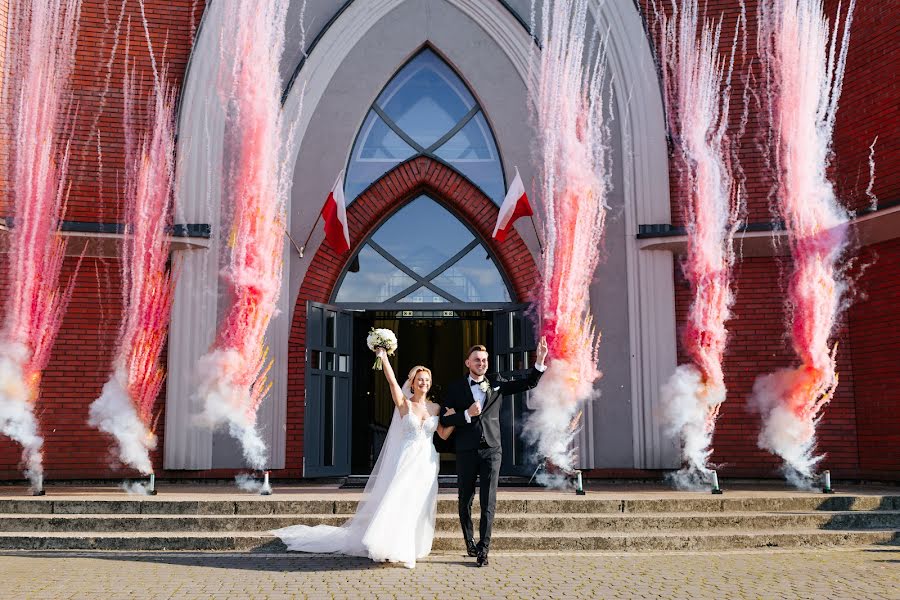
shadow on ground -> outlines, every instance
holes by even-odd
[[[380,569],[405,569],[400,563],[374,562],[367,558],[345,556],[301,553],[267,554],[278,550],[267,549],[239,553],[207,552],[101,552],[40,551],[18,552],[0,552],[0,557],[24,557],[48,559],[62,559],[85,558],[96,560],[163,564],[176,566],[264,572],[295,572],[300,573],[315,572],[368,571]],[[478,568],[473,559],[460,556],[460,560],[441,560],[441,566],[462,566]]]

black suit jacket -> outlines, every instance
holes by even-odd
[[[543,373],[532,367],[525,378],[509,380],[497,375],[487,375],[486,379],[490,384],[490,390],[487,392],[481,414],[471,419],[471,423],[466,422],[464,413],[475,401],[467,376],[452,382],[445,390],[445,407],[455,409],[455,414],[441,417],[440,422],[445,426],[456,426],[453,437],[457,451],[478,449],[483,438],[489,447],[497,447],[501,446],[500,429],[500,410],[502,397],[524,392],[535,387]]]

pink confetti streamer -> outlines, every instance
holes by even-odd
[[[167,72],[157,73],[154,59],[154,85],[147,104],[147,131],[140,133],[137,121],[136,85],[133,71],[123,84],[126,167],[125,178],[126,234],[122,253],[124,317],[110,378],[104,386],[101,396],[91,405],[89,423],[114,437],[119,460],[147,475],[153,472],[149,452],[156,447],[154,407],[165,377],[159,358],[165,345],[173,293],[173,279],[167,267],[170,245],[166,229],[172,225],[172,203],[175,171],[174,162],[175,133],[174,124],[175,91],[167,82]],[[145,20],[144,29],[149,44],[149,29]]]
[[[228,261],[221,275],[230,289],[231,303],[220,325],[216,341],[208,354],[201,358],[199,367],[201,383],[198,393],[205,409],[201,420],[211,426],[228,424],[231,435],[241,441],[245,458],[253,468],[262,469],[265,463],[266,449],[255,428],[257,409],[271,386],[266,376],[271,366],[264,338],[269,323],[275,311],[281,285],[282,258],[286,200],[290,178],[288,168],[279,161],[283,154],[279,64],[284,44],[285,21],[288,1],[282,0],[261,3],[250,0],[236,0],[225,5],[221,46],[226,49],[221,61],[227,71],[222,77],[222,95],[226,102],[226,181],[223,204],[232,210],[231,228],[227,239]]]

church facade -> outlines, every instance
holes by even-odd
[[[282,69],[282,109],[295,125],[296,148],[283,159],[293,173],[279,309],[268,330],[272,388],[260,409],[258,427],[267,445],[273,478],[361,475],[371,469],[390,419],[390,401],[364,341],[370,327],[388,327],[399,334],[398,372],[420,363],[433,369],[436,388],[463,373],[464,349],[479,342],[490,349],[493,371],[511,375],[529,366],[535,341],[527,309],[540,280],[540,214],[517,221],[516,230],[501,244],[490,238],[504,194],[517,169],[529,189],[535,174],[527,99],[528,63],[539,50],[530,34],[531,0],[311,0],[290,8]],[[677,336],[690,302],[690,290],[679,267],[686,240],[679,206],[683,198],[666,134],[662,91],[648,26],[649,2],[596,1],[592,17],[607,39],[613,173],[603,260],[591,290],[591,312],[601,333],[599,397],[586,405],[578,440],[579,466],[593,477],[653,477],[678,466],[678,443],[667,435],[660,410],[660,387],[681,360]],[[900,14],[889,0],[873,0],[857,7],[841,110],[838,114],[833,175],[845,205],[856,211],[852,227],[861,269],[853,270],[855,295],[838,329],[840,385],[819,426],[819,447],[834,478],[897,480],[900,475],[900,317],[895,309],[900,288],[900,194],[897,98],[898,51],[888,41],[897,35]],[[225,431],[210,432],[194,424],[194,367],[212,343],[225,298],[219,275],[222,254],[223,122],[216,86],[222,13],[219,0],[146,0],[148,22],[156,45],[166,50],[179,91],[176,222],[186,234],[172,248],[180,268],[166,353],[167,382],[159,406],[154,465],[161,478],[229,477],[244,467],[239,448]],[[74,87],[80,105],[73,189],[64,227],[72,248],[82,239],[89,248],[47,373],[38,410],[46,443],[45,464],[49,479],[105,479],[128,474],[110,462],[107,438],[87,425],[87,410],[106,378],[122,308],[115,224],[121,212],[115,170],[121,167],[121,95],[102,93],[105,80],[121,81],[122,68],[109,60],[113,45],[112,9],[84,2]],[[787,257],[780,253],[767,202],[771,184],[759,146],[765,116],[753,113],[740,157],[747,175],[749,222],[736,272],[737,296],[725,369],[729,395],[721,414],[712,459],[727,477],[776,477],[779,460],[756,446],[760,417],[748,409],[747,398],[756,376],[793,363],[783,303]],[[501,415],[505,475],[527,475],[533,467],[519,431],[528,409],[525,397],[511,397]],[[324,242],[319,210],[342,171],[351,249],[338,255]],[[0,478],[18,479],[19,450],[4,438],[0,442]],[[140,66],[151,65],[141,34],[133,33],[130,50]],[[707,8],[733,26],[737,9],[726,1]],[[877,176],[869,194],[869,146],[877,135]],[[442,473],[452,473],[452,455],[443,455]],[[77,256],[71,256],[63,276],[74,273]]]

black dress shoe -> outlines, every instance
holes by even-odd
[[[473,540],[466,540],[467,553],[469,557],[476,557],[478,554],[478,548]]]
[[[488,554],[487,550],[482,549],[478,553],[476,562],[478,567],[483,567],[489,565]]]

